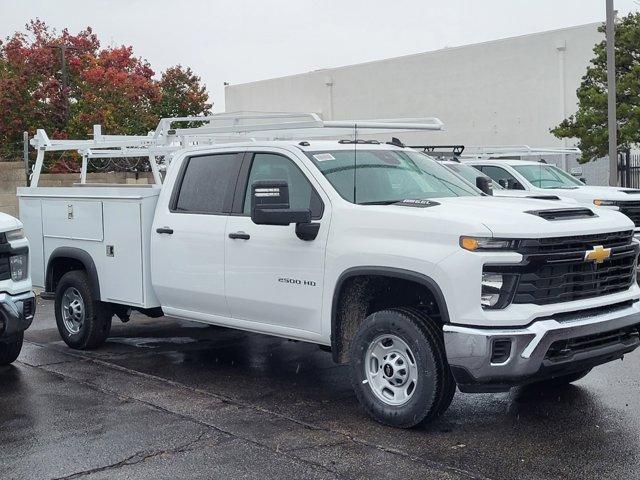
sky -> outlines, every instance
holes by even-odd
[[[235,84],[451,47],[601,21],[605,19],[605,0],[223,0],[0,0],[0,39],[22,29],[29,19],[38,18],[59,29],[67,27],[73,34],[87,26],[92,27],[104,46],[132,45],[137,56],[147,59],[157,73],[176,63],[191,67],[204,81],[214,103],[214,112],[224,111],[224,82]],[[621,16],[640,9],[640,0],[615,0],[615,7]]]

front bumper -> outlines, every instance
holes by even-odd
[[[475,392],[507,391],[511,387],[587,369],[617,359],[634,350],[640,345],[640,301],[634,303],[555,316],[538,320],[523,328],[496,329],[445,325],[444,334],[447,357],[460,391]],[[496,362],[494,345],[497,340],[510,342],[510,351]]]
[[[33,320],[36,307],[35,297],[34,293],[30,291],[19,295],[10,295],[6,293],[0,293],[0,339],[10,337],[20,333],[29,328]]]

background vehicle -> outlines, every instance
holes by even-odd
[[[481,187],[486,184],[485,189],[479,188],[489,194],[499,197],[512,197],[529,198],[549,200],[561,200],[571,202],[575,202],[575,200],[550,194],[538,194],[522,190],[508,189],[496,182],[490,177],[483,173],[477,168],[460,161],[459,157],[463,154],[465,146],[460,145],[454,146],[427,146],[411,147],[422,151],[431,156],[445,166],[459,175],[472,184]],[[479,179],[487,179],[480,183]]]
[[[185,119],[204,122],[202,128],[174,129],[170,123],[184,119],[163,120],[153,135],[128,139],[107,136],[88,141],[50,140],[41,131],[33,142],[39,152],[78,148],[144,148],[153,153],[173,147],[164,183],[146,187],[90,186],[85,183],[73,188],[48,188],[35,185],[19,190],[21,213],[33,245],[33,282],[55,295],[56,320],[63,340],[73,348],[95,348],[107,339],[113,315],[127,320],[130,309],[301,340],[329,347],[336,362],[350,364],[353,387],[364,409],[381,423],[409,428],[433,419],[447,410],[457,388],[470,392],[507,390],[515,385],[534,382],[568,383],[587,374],[592,367],[620,358],[639,347],[640,290],[633,278],[639,246],[632,238],[633,223],[621,214],[541,200],[489,197],[422,153],[398,145],[358,139],[317,140],[328,131],[419,129],[441,129],[440,121],[323,122],[314,114],[262,114]],[[251,141],[214,143],[238,130]],[[290,139],[282,141],[261,140],[262,136]]]
[[[579,203],[588,206],[598,206],[612,208],[618,210],[626,215],[634,222],[636,235],[640,234],[640,190],[628,188],[588,185],[557,167],[540,161],[527,160],[508,158],[516,156],[524,159],[523,152],[505,150],[498,152],[488,152],[481,155],[462,157],[463,162],[480,170],[506,189],[515,192],[524,192],[530,195],[554,195],[573,199]],[[532,153],[539,155],[545,149],[533,149]],[[478,158],[483,156],[487,158]]]
[[[6,365],[16,360],[21,350],[23,341],[23,333],[31,324],[35,311],[35,297],[31,289],[31,283],[29,275],[29,244],[23,233],[21,221],[0,212],[0,365]]]

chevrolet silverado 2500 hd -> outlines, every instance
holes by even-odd
[[[21,221],[0,212],[0,365],[6,365],[16,360],[21,351],[23,340],[23,332],[31,325],[35,311],[35,297],[32,291],[28,268],[29,254],[29,244],[23,233]]]
[[[640,245],[633,238],[633,222],[618,212],[534,199],[494,198],[484,194],[424,154],[408,148],[370,141],[283,140],[255,141],[188,148],[174,152],[162,186],[80,186],[64,188],[31,187],[19,190],[20,211],[33,247],[33,281],[55,295],[55,314],[60,335],[72,349],[96,347],[107,339],[113,315],[126,319],[130,309],[306,341],[329,347],[336,362],[349,363],[355,392],[364,409],[381,423],[408,428],[431,420],[446,411],[457,388],[466,392],[494,392],[529,383],[567,383],[581,378],[595,366],[621,358],[639,347],[640,289],[633,279]]]

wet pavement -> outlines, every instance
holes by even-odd
[[[333,478],[392,479],[640,479],[640,352],[635,352],[624,360],[600,367],[573,386],[554,390],[517,389],[508,394],[457,395],[448,413],[424,429],[405,431],[377,425],[360,410],[350,387],[347,368],[333,364],[330,355],[313,345],[166,318],[150,319],[137,315],[126,325],[115,319],[111,337],[104,347],[87,353],[70,350],[60,341],[53,317],[52,302],[39,300],[39,310],[18,362],[9,367],[0,367],[0,478],[162,479],[167,478],[329,479]]]

